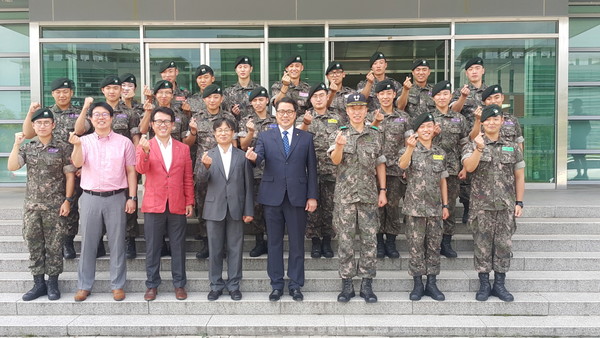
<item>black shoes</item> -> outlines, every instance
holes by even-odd
[[[352,280],[351,278],[344,278],[346,279],[342,279],[342,292],[338,295],[337,300],[338,302],[342,302],[344,303],[349,302],[351,298],[355,297],[355,293]]]
[[[135,237],[128,237],[127,240],[126,259],[133,259],[137,257],[136,246]]]
[[[434,275],[428,275],[427,277],[427,281],[425,286],[424,295],[426,295],[437,301],[441,301],[445,300],[445,296],[438,288],[436,282],[436,276]]]
[[[216,301],[222,294],[223,293],[222,290],[212,290],[208,293],[207,298],[210,301]]]
[[[488,300],[488,299],[491,294],[491,286],[489,280],[489,273],[479,273],[480,288],[476,294],[476,300],[480,301],[484,301]]]
[[[293,288],[289,290],[289,295],[292,296],[293,300],[296,301],[303,301],[303,295],[300,289],[298,288]]]
[[[412,290],[408,298],[412,301],[417,301],[421,299],[424,295],[424,287],[422,279],[422,276],[413,276],[414,285]]]
[[[242,298],[242,294],[240,290],[232,290],[234,291],[230,291],[230,296],[232,300],[236,301],[240,301]]]
[[[506,274],[502,273],[494,272],[494,282],[493,287],[491,291],[491,295],[497,297],[501,300],[506,302],[510,302],[514,301],[514,297],[505,287],[505,278]]]
[[[61,294],[58,287],[58,275],[54,276],[49,276],[48,280],[46,284],[47,288],[47,293],[49,301],[50,300],[56,300],[60,299],[61,295]]]
[[[281,297],[283,294],[283,290],[281,289],[275,289],[270,293],[269,298],[270,301],[279,301]]]
[[[332,258],[334,255],[334,253],[331,246],[331,237],[329,236],[324,236],[322,240],[321,252],[323,257],[328,258]]]
[[[322,252],[321,245],[321,241],[319,237],[313,237],[312,240],[311,257],[314,258],[321,258],[321,250]]]
[[[206,237],[202,237],[203,246],[201,250],[196,254],[196,258],[199,259],[205,259],[209,257],[209,251],[208,242],[208,238]]]
[[[76,254],[74,246],[74,236],[67,236],[65,240],[65,242],[63,246],[63,257],[66,259],[74,259],[76,256]]]
[[[377,240],[376,255],[377,258],[384,258],[385,256],[385,245],[383,235],[383,233],[378,233],[376,236]]]
[[[254,235],[256,236],[256,246],[249,252],[249,256],[252,257],[258,257],[264,254],[268,253],[267,241],[264,240],[264,233]]]
[[[385,234],[386,239],[385,240],[384,247],[385,255],[390,258],[398,258],[401,256],[396,248],[396,235],[389,234]]]
[[[41,275],[37,275],[33,276],[34,281],[34,285],[33,288],[23,295],[22,298],[25,301],[30,301],[38,298],[42,296],[47,295],[47,287],[44,279],[44,275],[43,274]]]
[[[457,257],[457,253],[455,252],[451,246],[451,242],[452,236],[450,235],[443,235],[442,241],[441,243],[440,254],[448,258],[455,258]]]
[[[461,200],[459,201],[463,204],[464,210],[463,208],[462,222],[463,224],[467,224],[469,216],[469,202],[471,201],[465,200]]]
[[[363,278],[361,284],[360,292],[359,295],[368,303],[374,303],[378,300],[372,289],[372,278]]]

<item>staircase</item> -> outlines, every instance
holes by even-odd
[[[549,191],[529,192],[524,217],[518,220],[518,229],[513,238],[514,256],[507,278],[507,287],[515,296],[515,302],[505,303],[492,296],[487,302],[475,301],[475,292],[478,288],[477,274],[473,268],[472,238],[465,226],[459,226],[459,232],[453,239],[453,247],[460,253],[457,259],[442,258],[442,270],[437,283],[446,296],[446,301],[436,302],[425,296],[421,301],[412,302],[407,298],[412,286],[412,279],[407,272],[408,264],[405,239],[400,235],[398,242],[402,258],[380,260],[374,288],[380,302],[368,305],[359,296],[345,304],[335,301],[342,284],[337,272],[338,259],[312,259],[308,250],[306,255],[306,279],[303,302],[294,302],[287,294],[278,302],[268,302],[270,287],[266,272],[266,256],[252,258],[247,255],[254,243],[252,236],[246,236],[242,287],[243,301],[233,302],[226,293],[215,303],[206,300],[209,289],[206,260],[196,260],[195,253],[200,247],[200,242],[192,239],[195,226],[191,224],[187,244],[188,300],[182,301],[175,300],[170,273],[170,259],[162,258],[162,281],[156,301],[147,302],[142,299],[145,288],[144,242],[140,237],[137,242],[138,258],[128,261],[127,298],[121,302],[112,301],[108,276],[108,256],[99,259],[95,284],[91,296],[81,304],[72,301],[77,283],[77,259],[65,262],[65,272],[60,276],[61,300],[49,302],[45,296],[30,302],[21,301],[21,295],[32,286],[32,277],[28,270],[28,254],[21,235],[20,206],[22,199],[0,208],[0,336],[246,336],[596,336],[600,336],[600,203],[598,189],[589,188],[581,191]],[[0,202],[4,201],[8,193],[0,189]],[[311,245],[308,239],[304,244],[309,251]],[[359,288],[360,280],[355,280],[355,288]]]

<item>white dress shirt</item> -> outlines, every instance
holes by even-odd
[[[283,131],[287,131],[288,132],[287,136],[290,147],[291,150],[292,138],[292,136],[294,127],[293,125],[288,129],[284,129],[279,125],[278,127],[280,131],[280,136],[282,140],[283,136]]]
[[[167,172],[171,169],[170,168],[172,161],[172,139],[170,135],[166,146],[165,146],[161,140],[157,139],[157,142],[159,146]]]
[[[220,144],[218,146],[223,164],[226,179],[228,179],[228,177],[230,169],[232,156],[232,149],[233,145],[229,145],[227,151],[224,151]]]

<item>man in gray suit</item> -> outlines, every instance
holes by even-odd
[[[211,290],[207,297],[209,301],[217,300],[225,288],[229,291],[231,299],[238,301],[243,297],[239,287],[242,276],[243,222],[250,223],[253,219],[254,206],[253,197],[253,176],[252,165],[245,157],[245,153],[232,145],[233,137],[236,132],[234,121],[224,118],[218,118],[213,124],[214,135],[218,145],[203,154],[201,160],[200,173],[208,177],[207,191],[202,216],[206,220],[209,250],[209,278]],[[227,258],[228,274],[226,283],[222,277],[224,246],[225,242],[227,249]]]

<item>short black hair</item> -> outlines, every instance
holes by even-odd
[[[293,108],[296,113],[298,110],[298,105],[296,101],[286,96],[285,96],[275,104],[275,109],[278,110],[279,105],[282,103],[289,103],[293,105]]]
[[[235,122],[228,118],[226,118],[222,117],[224,118],[219,118],[214,121],[213,124],[212,129],[213,127],[213,131],[216,131],[224,122],[232,131],[237,132],[237,130]]]
[[[106,109],[110,114],[111,117],[113,117],[114,113],[112,106],[105,102],[96,102],[91,105],[88,111],[88,116],[92,116],[93,110],[98,107],[102,107]]]
[[[175,121],[175,114],[173,110],[171,108],[167,107],[159,107],[154,109],[151,115],[151,121],[154,121],[156,113],[162,113],[170,116],[171,120],[171,122]]]

